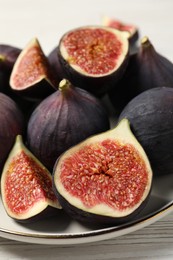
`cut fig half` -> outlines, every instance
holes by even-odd
[[[117,29],[117,30],[124,31],[128,32],[127,36],[130,41],[133,42],[137,41],[137,40],[139,37],[138,27],[135,25],[126,23],[118,19],[112,18],[111,18],[108,16],[104,16],[102,19],[102,25],[105,26],[106,26]]]
[[[34,37],[26,46],[21,52],[16,61],[13,68],[10,79],[10,85],[13,90],[24,97],[28,99],[36,100],[44,98],[55,91],[56,87],[56,81],[52,73],[50,65],[47,58],[43,52],[38,40]]]
[[[17,221],[22,222],[28,222],[45,217],[49,214],[54,214],[56,210],[61,208],[61,207],[52,189],[52,177],[50,173],[24,145],[22,140],[22,136],[18,135],[16,138],[16,141],[7,159],[2,173],[1,182],[1,195],[4,207],[6,211],[9,216]]]
[[[151,190],[153,173],[147,156],[144,150],[130,130],[129,122],[127,119],[123,119],[115,128],[89,138],[66,151],[57,161],[54,168],[53,177],[53,187],[62,206],[67,213],[78,220],[88,222],[93,222],[105,224],[116,223],[122,223],[135,217],[145,206]]]
[[[128,62],[129,47],[129,43],[127,37],[125,36],[126,32],[124,33],[112,28],[100,26],[90,26],[86,27],[82,27],[74,29],[70,31],[63,35],[60,41],[58,48],[58,58],[65,76],[68,79],[76,86],[87,90],[94,94],[99,95],[104,95],[111,86],[115,85],[117,81],[121,78],[124,72]]]

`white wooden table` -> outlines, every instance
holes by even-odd
[[[23,48],[35,35],[39,40],[46,55],[56,46],[61,35],[69,29],[83,25],[92,24],[100,24],[102,15],[107,15],[111,17],[115,17],[128,22],[133,23],[139,26],[141,37],[147,35],[153,43],[157,50],[173,62],[173,0],[140,0],[142,1],[134,0],[88,0],[84,1],[78,0],[14,0],[0,0],[0,42],[17,46]],[[173,259],[173,213],[151,225],[127,235],[104,241],[73,246],[64,246],[29,244],[0,238],[0,259],[6,260],[7,259],[13,260],[20,259],[41,259],[78,260],[125,259]]]
[[[0,238],[0,259],[5,260],[15,260],[20,259],[24,260],[29,259],[40,259],[77,260],[111,260],[120,259],[124,260],[126,259],[139,260],[143,259],[156,260],[173,259],[173,213],[163,219],[147,227],[127,235],[122,236],[114,239],[98,242],[87,244],[72,246],[41,245],[33,244],[28,244]]]

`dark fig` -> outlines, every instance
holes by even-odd
[[[99,26],[90,26],[86,27],[82,27],[74,29],[70,31],[63,35],[60,41],[58,48],[58,58],[62,68],[65,78],[69,79],[73,84],[90,92],[98,96],[101,96],[107,92],[122,76],[127,65],[128,60],[129,48],[129,43],[127,37],[125,36],[126,32],[121,32],[115,29],[107,27]]]
[[[28,99],[35,100],[40,100],[46,97],[55,91],[55,87],[57,83],[52,72],[50,65],[47,58],[44,53],[37,39],[33,38],[22,51],[18,57],[15,63],[11,74],[10,81],[10,86],[15,92]]]
[[[141,45],[139,50],[137,53],[130,56],[128,65],[126,71],[121,79],[114,87],[109,93],[110,99],[112,103],[117,110],[121,111],[126,104],[134,97],[146,90],[152,88],[165,86],[166,87],[173,87],[173,64],[167,59],[158,53],[155,49],[150,41],[147,37],[143,37],[141,41]]]
[[[49,53],[48,58],[50,65],[55,76],[56,74],[57,78],[57,82],[58,80],[59,82],[64,78],[64,74],[60,63],[59,61],[58,54],[58,48],[57,46]]]
[[[89,138],[66,151],[57,161],[54,168],[53,177],[53,186],[56,194],[64,210],[73,217],[81,221],[101,223],[105,224],[112,223],[122,223],[134,217],[142,210],[146,203],[151,190],[152,180],[152,172],[149,161],[142,147],[132,133],[130,129],[128,120],[123,119],[115,128]]]
[[[107,26],[117,29],[121,31],[127,31],[129,33],[128,38],[131,44],[132,43],[133,43],[137,41],[139,37],[139,30],[137,26],[135,25],[126,23],[118,19],[107,17],[109,16],[104,16],[102,19],[102,24],[103,26]]]
[[[63,78],[59,85],[59,89],[40,103],[33,112],[28,123],[27,136],[29,147],[36,156],[47,168],[51,170],[58,156],[71,146],[74,145],[83,140],[91,135],[108,130],[110,127],[108,115],[100,101],[85,90],[72,86],[70,82]]]
[[[21,51],[22,50],[18,48],[13,46],[4,44],[0,44],[0,70],[3,71],[8,71],[8,72],[12,70],[13,67],[15,62]]]
[[[9,80],[11,72],[13,68],[15,62],[17,58],[21,51],[22,50],[14,46],[4,44],[0,44],[0,91],[4,93],[8,93],[10,89],[9,84]]]
[[[129,102],[120,115],[119,120],[125,117],[130,121],[132,130],[136,137],[143,147],[147,154],[152,166],[153,172],[155,176],[170,174],[173,174],[173,114],[173,88],[162,87],[158,88],[154,88],[146,91],[137,96]]]
[[[1,195],[4,207],[6,211],[9,216],[17,221],[22,222],[28,222],[33,221],[41,217],[45,217],[49,209],[49,215],[51,206],[52,212],[56,209],[61,207],[52,189],[52,176],[44,166],[33,155],[24,145],[22,140],[22,136],[18,135],[16,139],[15,143],[7,159],[2,173],[1,182]]]
[[[0,93],[0,170],[2,170],[2,168],[9,153],[13,145],[15,138],[17,134],[23,134],[24,130],[24,121],[23,116],[20,110],[15,102],[11,98],[6,95],[2,93]]]

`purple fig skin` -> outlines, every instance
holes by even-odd
[[[57,78],[57,82],[60,82],[64,77],[65,79],[65,76],[62,69],[61,65],[58,58],[58,47],[56,47],[49,53],[48,58],[48,60],[54,74]]]
[[[11,71],[15,62],[21,51],[22,50],[18,48],[13,46],[2,44],[0,44],[0,70],[3,71]]]
[[[6,159],[15,141],[16,135],[19,134],[23,134],[24,132],[24,120],[22,112],[20,110],[17,105],[11,98],[6,95],[2,93],[0,93],[0,112],[1,110],[0,117],[0,123],[1,121],[0,128],[0,169],[2,169],[4,165]]]
[[[148,38],[144,37],[141,41],[141,46],[138,52],[130,56],[128,65],[126,71],[123,76],[121,80],[115,85],[113,89],[110,90],[109,95],[111,102],[117,110],[121,112],[125,105],[133,98],[139,94],[149,89],[160,87],[173,87],[173,63],[158,53]]]
[[[10,89],[9,84],[10,73],[11,73],[13,66],[17,58],[21,51],[22,50],[18,48],[13,46],[4,44],[0,44],[0,90],[1,92],[9,94]]]
[[[27,132],[27,138],[30,149],[41,162],[51,171],[57,158],[67,149],[88,137],[88,136],[108,130],[110,126],[108,115],[101,102],[96,98],[85,90],[69,85],[62,90],[58,90],[40,103],[32,113],[28,123]]]

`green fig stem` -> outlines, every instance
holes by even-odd
[[[70,89],[71,83],[66,79],[62,79],[59,84],[59,89],[60,91],[64,91],[68,89],[69,87]]]

